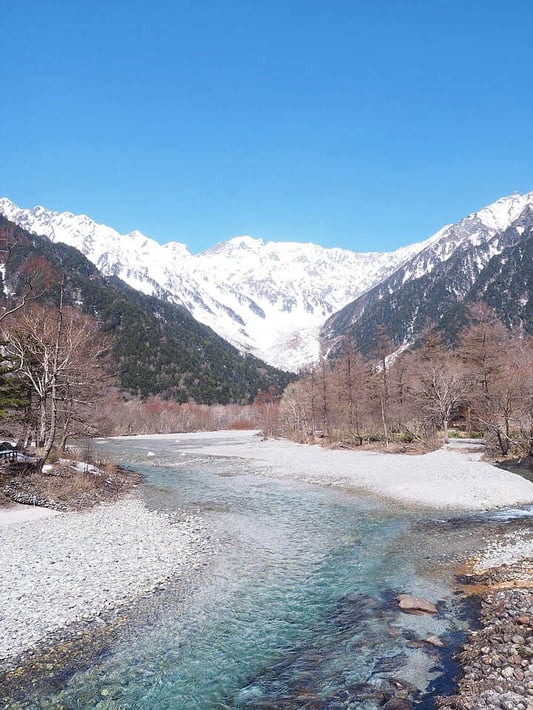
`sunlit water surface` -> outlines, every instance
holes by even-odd
[[[97,656],[91,666],[75,673],[62,687],[35,702],[35,707],[203,710],[233,708],[329,708],[378,708],[394,688],[415,686],[416,708],[433,708],[432,697],[450,681],[447,652],[419,642],[432,632],[449,644],[457,644],[466,625],[464,605],[452,590],[452,566],[443,562],[442,543],[458,526],[440,534],[436,519],[349,491],[281,480],[254,473],[254,462],[231,458],[200,456],[188,452],[187,440],[159,439],[110,440],[100,445],[108,457],[145,475],[139,492],[148,507],[162,511],[184,510],[201,516],[219,550],[191,595],[168,592],[157,600],[152,613],[127,626],[105,653]],[[394,599],[403,590],[439,600],[439,617],[402,615]]]

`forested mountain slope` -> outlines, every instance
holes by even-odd
[[[109,226],[96,223],[87,216],[55,211],[39,206],[23,210],[6,198],[0,201],[0,214],[33,233],[46,235],[54,242],[62,242],[77,248],[107,276],[116,275],[138,290],[186,307],[196,320],[205,324],[241,350],[249,352],[277,367],[294,370],[319,358],[318,333],[326,318],[385,277],[423,248],[424,244],[415,244],[387,253],[363,253],[337,248],[327,249],[315,244],[264,241],[245,235],[221,242],[198,254],[191,254],[185,244],[173,241],[163,245],[137,231],[121,234]]]
[[[258,392],[273,385],[281,389],[291,379],[291,375],[276,369],[251,356],[242,356],[235,347],[225,341],[208,327],[196,321],[186,309],[135,290],[116,277],[106,277],[77,249],[30,233],[0,216],[0,239],[4,256],[5,292],[11,293],[21,287],[21,275],[27,262],[34,257],[40,257],[50,264],[55,274],[56,284],[48,294],[57,301],[59,297],[58,281],[64,279],[65,301],[96,317],[105,332],[112,336],[114,358],[120,387],[142,396],[156,394],[182,401],[192,400],[204,403],[250,402]]]
[[[494,233],[480,232],[476,239],[468,238],[459,240],[448,258],[437,261],[428,269],[428,263],[433,247],[424,250],[405,266],[328,319],[322,331],[323,350],[333,354],[341,347],[346,336],[350,336],[365,354],[370,353],[376,346],[380,326],[396,348],[411,343],[430,325],[439,326],[447,341],[452,341],[463,323],[466,306],[478,300],[486,301],[509,326],[521,324],[529,332],[533,332],[531,313],[531,238],[533,227],[533,208],[527,205],[505,230]],[[426,261],[420,276],[413,278],[413,269],[422,261]]]
[[[482,301],[491,307],[506,326],[513,330],[521,329],[533,336],[533,227],[524,231],[522,238],[518,243],[505,249],[502,253],[494,256],[483,270],[463,301],[444,315],[439,324],[441,330],[451,342],[455,342],[455,336],[468,322],[466,315],[469,305]]]

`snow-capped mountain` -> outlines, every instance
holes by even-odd
[[[456,224],[444,227],[427,240],[389,253],[361,253],[340,249],[326,249],[313,244],[267,242],[247,236],[235,237],[194,256],[184,244],[172,242],[164,245],[136,231],[124,235],[83,215],[54,212],[39,206],[32,209],[21,209],[6,198],[0,199],[0,213],[27,230],[76,247],[106,275],[116,275],[138,290],[185,306],[195,318],[244,351],[250,352],[278,367],[294,370],[317,359],[320,353],[319,332],[325,321],[339,310],[342,316],[329,322],[326,331],[334,338],[340,327],[354,323],[369,306],[368,298],[383,300],[406,284],[432,272],[438,265],[446,262],[462,246],[479,247],[482,260],[499,248],[494,238],[517,220],[527,206],[533,206],[533,192],[525,195],[514,194],[470,215]],[[346,306],[354,304],[349,316]]]
[[[533,191],[524,195],[514,194],[500,200],[452,225],[446,226],[427,242],[425,247],[388,277],[373,287],[328,319],[321,332],[323,351],[328,352],[336,350],[348,332],[365,352],[370,352],[376,344],[376,325],[383,325],[392,342],[401,349],[407,346],[431,323],[437,324],[458,304],[479,298],[478,280],[485,277],[484,271],[493,260],[504,254],[506,250],[529,238],[533,224]]]
[[[197,255],[192,255],[184,244],[173,242],[163,245],[137,231],[122,235],[110,227],[96,223],[88,217],[50,211],[40,206],[30,209],[21,209],[4,197],[0,202],[0,213],[23,228],[77,248],[105,274],[118,276],[134,288],[185,306],[197,320],[209,326],[232,344],[278,367],[295,370],[319,357],[318,333],[326,318],[391,273],[423,248],[425,244],[417,244],[389,253],[357,253],[340,249],[328,249],[312,244],[266,242],[245,235],[220,243]]]
[[[251,403],[259,392],[274,388],[280,392],[293,378],[289,375],[248,354],[243,357],[236,348],[196,319],[184,308],[133,289],[120,279],[106,276],[77,249],[27,231],[0,214],[0,261],[2,309],[17,305],[26,289],[28,275],[40,261],[48,263],[57,280],[63,281],[63,303],[98,319],[111,347],[109,353],[115,376],[114,382],[125,392],[145,398],[153,396],[180,402],[195,402],[199,404]],[[53,301],[58,291],[50,294]]]

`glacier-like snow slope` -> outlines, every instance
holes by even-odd
[[[498,201],[454,225],[448,225],[427,240],[389,253],[358,253],[337,248],[328,249],[312,244],[284,242],[267,242],[247,236],[235,237],[194,256],[184,244],[173,242],[163,245],[137,231],[122,235],[110,227],[96,223],[87,216],[50,211],[40,206],[23,210],[6,198],[0,199],[0,213],[27,230],[73,246],[82,251],[105,275],[116,275],[138,290],[184,305],[195,318],[244,351],[250,352],[278,367],[295,370],[319,358],[319,331],[327,318],[402,267],[403,281],[418,277],[436,263],[448,258],[463,240],[484,240],[507,227],[533,199],[533,192],[526,195],[516,194]]]

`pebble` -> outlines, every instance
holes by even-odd
[[[533,666],[530,651],[533,644],[533,627],[525,621],[523,611],[533,605],[533,587],[505,588],[487,592],[482,595],[481,630],[471,634],[458,658],[463,674],[454,696],[438,698],[438,707],[453,710],[533,710]],[[512,578],[512,569],[506,571],[507,576]]]
[[[163,514],[148,510],[139,499],[129,498],[85,512],[73,512],[4,527],[0,547],[0,563],[3,579],[10,582],[0,587],[0,659],[6,663],[68,625],[82,620],[91,621],[103,612],[113,611],[143,594],[148,594],[161,587],[182,568],[194,564],[196,556],[204,554],[207,533],[199,518],[182,514]]]

